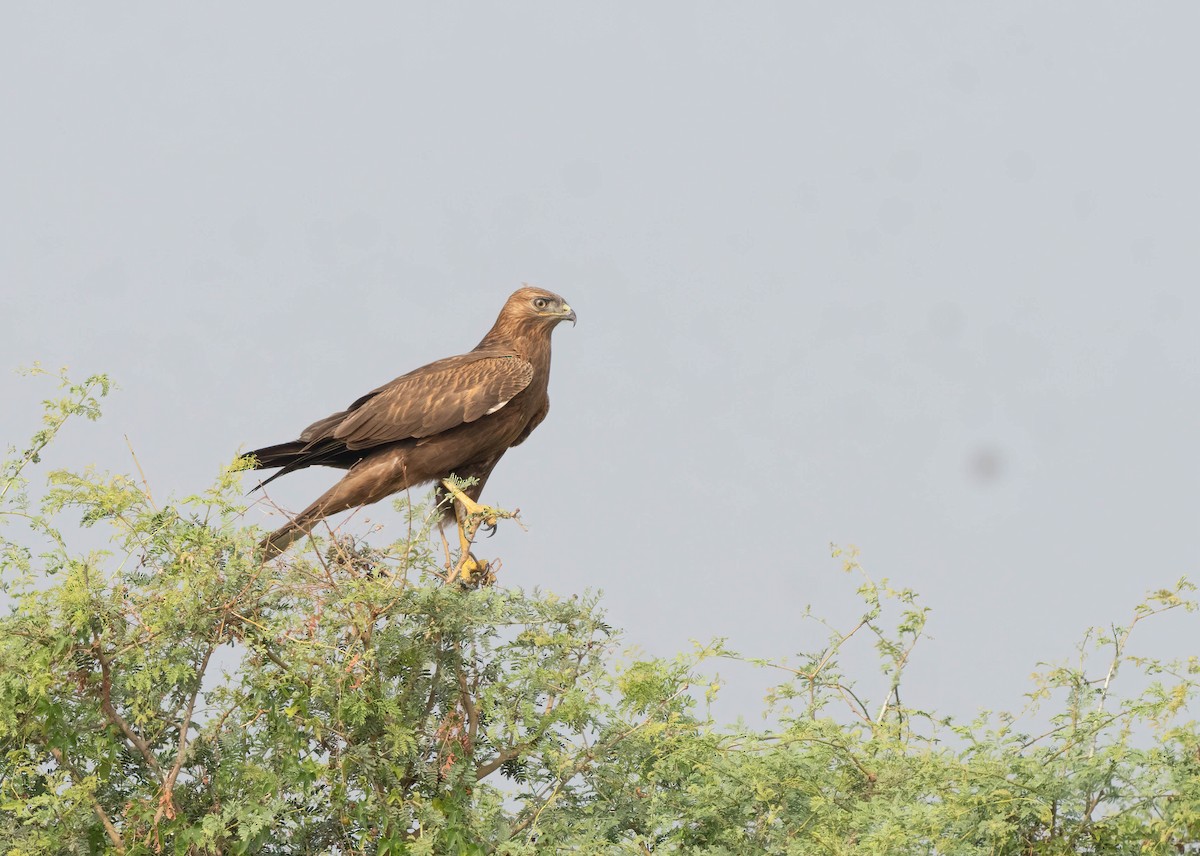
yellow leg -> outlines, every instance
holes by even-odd
[[[489,563],[477,560],[470,552],[474,537],[480,525],[494,526],[499,516],[509,516],[504,513],[475,502],[448,479],[442,481],[444,488],[456,499],[455,513],[460,544],[460,553],[458,563],[448,576],[447,583],[461,578],[465,582],[471,582],[477,577],[486,578],[488,571]]]
[[[442,481],[442,484],[460,504],[467,516],[479,516],[487,526],[494,526],[498,515],[495,509],[480,505],[468,496],[448,479]],[[460,535],[462,531],[462,522],[460,518]]]

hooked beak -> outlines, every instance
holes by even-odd
[[[564,303],[562,306],[563,316],[563,320],[570,320],[574,327],[576,323],[576,313],[568,304]]]

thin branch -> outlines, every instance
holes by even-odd
[[[5,479],[3,486],[0,486],[0,501],[4,498],[10,489],[20,478],[25,466],[37,459],[40,453],[54,438],[71,416],[76,415],[91,396],[92,390],[102,383],[94,380],[85,386],[78,387],[79,395],[75,400],[62,399],[60,403],[71,402],[55,415],[48,409],[44,417],[45,422],[48,426],[35,434],[32,445],[23,452],[18,462],[9,465],[4,475]],[[39,370],[35,365],[32,374],[50,374]],[[70,383],[63,377],[64,386]],[[48,407],[53,402],[46,402]],[[107,393],[102,391],[102,396]]]
[[[117,727],[138,751],[156,776],[162,779],[163,773],[157,759],[148,743],[140,737],[114,707],[111,700],[111,661],[104,656],[102,642],[97,638],[94,645],[94,650],[101,669],[101,708],[110,723]]]
[[[465,748],[468,754],[473,754],[473,750],[479,722],[478,713],[467,684],[465,672],[462,666],[461,653],[457,671],[458,682],[460,691],[460,701],[467,718],[467,744]]]
[[[476,767],[476,781],[482,780],[509,761],[519,757],[534,747],[541,739],[555,721],[550,715],[553,711],[552,698],[547,701],[547,708],[542,717],[541,724],[534,731],[530,738],[501,751],[491,760]],[[591,754],[590,750],[587,754]]]
[[[476,781],[482,780],[509,761],[519,757],[534,747],[556,721],[549,716],[553,712],[554,700],[559,697],[552,694],[547,699],[547,707],[543,714],[541,722],[530,738],[501,751],[491,760],[476,767]],[[580,651],[575,660],[575,667],[571,682],[574,685],[582,671],[585,652]],[[588,745],[586,734],[583,734],[584,745],[589,756],[595,748]]]
[[[157,507],[153,499],[148,480],[129,439],[128,435],[123,435],[141,479],[144,489],[144,493],[152,508],[157,511]]]
[[[534,745],[534,741],[527,741],[504,750],[491,760],[476,767],[475,775],[476,781],[480,781],[490,775],[509,761],[518,758]]]
[[[553,803],[562,787],[596,760],[596,748],[611,749],[654,720],[654,715],[689,689],[690,684],[684,683],[670,696],[660,702],[656,707],[654,712],[650,713],[641,721],[610,740],[596,745],[593,750],[587,752],[567,771],[560,776],[554,787],[539,807],[536,812],[528,816],[524,820],[512,827],[510,834],[514,835],[537,822],[544,810]]]
[[[899,705],[899,695],[898,690],[903,670],[920,637],[915,635],[910,644],[899,659],[893,659],[894,669],[890,683],[891,685],[875,721],[876,724],[882,724],[886,712],[890,706],[890,696],[894,694],[896,698],[897,706]]]
[[[833,685],[846,704],[850,712],[868,725],[872,725],[872,721],[870,717],[870,712],[866,705],[849,687],[839,682]]]
[[[181,770],[188,746],[187,736],[189,731],[196,703],[210,659],[224,632],[224,618],[217,629],[216,640],[209,645],[199,666],[195,678],[195,684],[179,726],[180,732],[175,761],[163,784],[159,803],[152,825],[156,827],[163,814],[167,814],[168,819],[173,819],[175,811],[172,794],[174,785]]]
[[[93,793],[88,792],[88,799],[96,816],[101,823],[114,847],[119,854],[124,854],[126,850],[122,839],[117,829]],[[68,773],[77,786],[85,778],[67,759],[61,749],[51,746],[50,751],[56,760]]]
[[[847,745],[826,739],[808,736],[782,734],[780,735],[767,735],[759,738],[763,743],[771,742],[781,746],[788,746],[795,743],[813,743],[827,746],[845,753],[844,757],[852,763],[866,779],[873,782],[877,779],[876,775],[867,769],[854,755],[851,749]]]

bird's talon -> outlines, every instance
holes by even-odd
[[[454,582],[465,588],[478,588],[491,585],[495,580],[495,576],[491,569],[491,563],[485,560],[476,559],[472,554],[468,553],[451,574],[447,581]]]

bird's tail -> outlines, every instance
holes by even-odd
[[[247,453],[242,458],[250,458],[253,462],[253,469],[258,470],[280,467],[281,469],[251,489],[251,493],[261,489],[279,477],[312,464],[314,456],[310,444],[302,440],[297,440],[258,449]]]
[[[303,455],[309,444],[302,440],[297,440],[261,448],[244,454],[242,457],[254,459],[254,469],[267,469],[285,466],[294,462]]]
[[[361,504],[363,497],[356,493],[353,472],[333,486],[291,520],[264,539],[258,545],[265,559],[271,559],[281,554],[297,541],[303,539],[319,523],[328,516]]]

